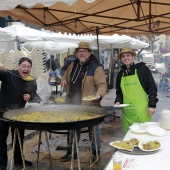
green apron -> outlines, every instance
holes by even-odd
[[[125,76],[127,77],[122,76],[121,82],[120,86],[122,91],[123,97],[123,103],[126,104],[131,104],[127,107],[124,107],[122,117],[123,129],[125,135],[129,129],[129,125],[130,126],[135,122],[141,123],[144,122],[149,122],[151,121],[151,117],[148,113],[148,101],[147,94],[144,90],[139,81],[138,76],[135,68],[135,74],[130,76]]]

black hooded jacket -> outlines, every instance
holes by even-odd
[[[148,107],[155,108],[158,101],[157,94],[157,88],[155,82],[151,73],[149,69],[145,64],[146,63],[140,62],[142,63],[133,64],[130,66],[130,70],[128,71],[125,65],[123,65],[121,71],[118,73],[116,81],[116,96],[115,103],[118,102],[123,103],[123,98],[122,91],[120,86],[122,75],[124,72],[124,76],[134,75],[135,73],[135,69],[137,69],[137,74],[142,87],[143,87],[144,91],[147,93],[148,97]]]
[[[81,93],[82,81],[84,78],[85,74],[87,71],[88,70],[88,72],[89,73],[93,75],[94,75],[94,71],[99,65],[99,63],[96,57],[92,54],[91,55],[88,62],[86,64],[82,65],[79,64],[79,60],[77,58],[74,62],[73,68],[70,76],[71,77],[70,88],[70,95],[68,96],[69,100],[73,105],[73,103],[80,104],[81,104],[82,100],[81,100],[82,98]],[[88,68],[90,68],[92,69],[89,69],[89,71]]]
[[[36,95],[37,85],[35,80],[31,81],[26,81],[21,78],[19,78],[20,76],[17,70],[11,70],[11,72],[19,76],[19,77],[16,76],[6,71],[0,70],[0,79],[1,83],[0,94],[0,108],[1,110],[6,108],[11,109],[16,109],[25,107],[26,101],[23,100],[23,94],[30,94],[32,100]]]

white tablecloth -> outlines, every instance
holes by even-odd
[[[136,138],[140,140],[159,140],[162,146],[158,151],[152,154],[144,155],[134,155],[123,153],[119,151],[116,151],[116,153],[119,153],[123,155],[123,162],[121,163],[125,166],[121,169],[124,170],[170,170],[170,130],[167,130],[167,135],[162,137],[154,136],[146,132],[147,133],[134,133],[129,130],[124,139],[124,140],[128,140],[132,138]],[[104,169],[105,170],[113,170],[113,168],[112,157]]]

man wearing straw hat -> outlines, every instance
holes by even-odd
[[[67,92],[66,102],[70,104],[83,105],[92,105],[99,106],[103,96],[106,94],[107,86],[105,75],[105,74],[97,59],[93,54],[92,56],[92,50],[87,42],[81,42],[78,47],[78,48],[75,49],[77,55],[77,59],[69,65],[62,78],[61,86],[66,86]],[[96,152],[94,144],[94,139],[92,143],[93,161],[97,160],[96,159],[96,155],[100,154],[100,140],[99,127],[97,124],[95,127],[97,140],[98,150],[96,154]],[[67,161],[71,159],[71,155],[72,145],[71,140],[69,140],[70,142],[68,145],[68,150],[65,156],[61,157],[61,161]],[[96,96],[96,100],[86,101],[82,100],[83,98],[87,96],[91,96],[92,95]],[[78,139],[80,138],[80,134],[81,130],[77,128],[77,133]],[[77,154],[75,149],[75,153],[74,158],[77,158]],[[71,137],[68,139],[73,138]],[[71,136],[71,132],[70,135]]]
[[[157,95],[157,88],[155,82],[151,73],[148,67],[143,62],[135,64],[134,63],[134,59],[136,55],[136,54],[132,49],[128,47],[124,47],[118,56],[118,59],[122,60],[123,66],[122,65],[121,70],[118,74],[116,81],[116,94],[115,105],[126,104],[131,104],[128,106],[123,108],[122,120],[124,133],[126,134],[130,126],[135,122],[141,123],[144,122],[150,122],[151,120],[151,116],[155,113],[156,103],[158,102]]]

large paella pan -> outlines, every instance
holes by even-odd
[[[96,125],[102,122],[107,113],[108,112],[104,109],[99,107],[92,106],[74,105],[48,105],[44,106],[41,106],[24,108],[22,109],[10,110],[4,113],[3,118],[10,122],[8,123],[12,126],[19,128],[34,130],[65,130],[79,128],[87,127]]]

